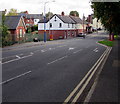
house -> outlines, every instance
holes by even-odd
[[[76,24],[76,33],[78,34],[83,32],[84,31],[85,33],[86,29],[86,22],[84,21],[83,23],[83,20],[76,16],[70,16],[70,17]]]
[[[24,40],[26,31],[26,28],[23,17],[21,16],[6,16],[5,20],[5,24],[8,28],[9,31],[12,36],[12,40],[15,41],[20,41]]]
[[[45,24],[46,22],[46,32],[49,39],[50,37],[48,36],[52,35],[53,37],[53,39],[58,39],[62,38],[64,39],[72,37],[76,37],[77,33],[76,28],[76,22],[69,16],[65,16],[64,13],[63,11],[61,15],[55,14],[49,19],[46,19]],[[40,21],[38,24],[38,33],[41,35],[45,34],[44,33],[44,20],[45,19],[41,20]]]
[[[20,16],[23,16],[25,24],[26,24],[26,27],[31,27],[35,25],[38,25],[38,22],[42,19],[44,18],[42,14],[28,14],[28,11],[26,11],[22,13],[19,13]]]
[[[101,21],[96,18],[94,18],[93,21],[92,27],[95,29],[103,29],[103,25],[102,25]]]

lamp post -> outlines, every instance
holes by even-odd
[[[50,1],[48,1],[44,3],[44,42],[46,42],[46,13],[45,15],[46,9],[46,4],[50,2]],[[51,2],[55,2],[55,0],[51,1]]]

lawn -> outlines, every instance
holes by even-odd
[[[102,40],[104,41],[98,41],[98,43],[103,44],[107,46],[108,46],[112,47],[114,44],[114,42],[112,41],[106,40]]]

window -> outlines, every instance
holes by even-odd
[[[52,28],[52,23],[50,23],[50,28]]]
[[[70,24],[68,22],[68,28],[70,28]]]
[[[59,25],[60,29],[62,27],[62,23],[60,23]]]
[[[20,37],[22,37],[22,29],[20,29]]]
[[[72,28],[74,28],[74,24],[72,24]]]
[[[56,21],[56,17],[55,15],[55,20],[54,20],[56,23],[57,19]]]

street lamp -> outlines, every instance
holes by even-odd
[[[48,1],[44,3],[44,42],[46,42],[46,14],[45,16],[46,8],[46,4],[49,3],[50,3],[50,1]],[[51,1],[51,2],[55,2],[55,0]]]

